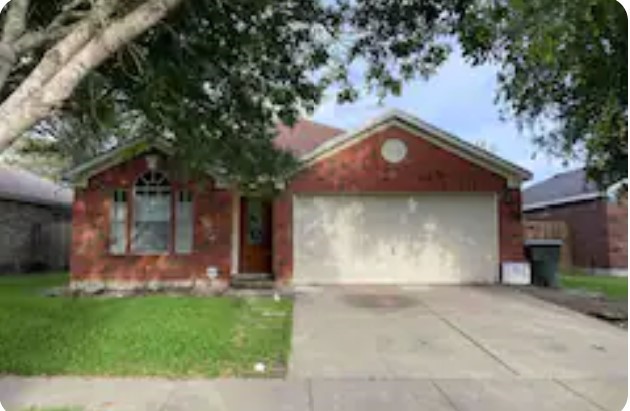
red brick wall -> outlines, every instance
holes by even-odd
[[[499,195],[499,231],[500,250],[499,257],[501,262],[518,261],[525,261],[523,244],[524,238],[524,233],[522,221],[521,198],[521,193],[520,189],[510,189],[504,193]]]
[[[496,192],[499,199],[500,255],[501,261],[520,261],[524,260],[522,243],[523,235],[520,210],[521,199],[519,190],[508,190],[504,178],[422,139],[403,129],[392,126],[375,133],[366,139],[315,163],[299,172],[291,181],[283,195],[276,199],[274,206],[274,270],[279,281],[288,281],[292,274],[292,209],[291,198],[294,193],[385,192]],[[390,164],[383,160],[381,154],[382,143],[389,138],[397,138],[406,142],[408,149],[407,157],[397,164]]]
[[[192,254],[178,255],[172,252],[162,255],[113,255],[109,253],[110,209],[113,189],[123,189],[131,190],[135,180],[147,170],[146,162],[142,156],[104,171],[90,179],[87,186],[76,190],[73,208],[73,243],[71,255],[71,275],[73,280],[132,280],[136,281],[189,279],[205,277],[207,266],[217,266],[222,277],[227,278],[230,272],[231,226],[232,194],[228,191],[216,188],[212,181],[193,183],[179,181],[174,172],[168,172],[174,191],[183,188],[193,190],[194,226],[194,245]],[[162,171],[171,169],[162,158],[159,166]],[[127,222],[131,222],[133,211],[131,206]],[[128,204],[133,204],[131,195],[128,195]]]
[[[609,265],[612,268],[627,268],[628,254],[628,228],[627,201],[624,200],[619,203],[609,203],[606,208],[607,222],[608,253]]]
[[[527,219],[536,220],[556,220],[565,221],[569,227],[571,243],[572,264],[576,267],[583,268],[627,268],[627,205],[609,203],[604,199],[593,201],[587,201],[556,206],[524,213]]]

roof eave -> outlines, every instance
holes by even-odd
[[[601,192],[594,192],[592,193],[588,193],[567,197],[551,200],[545,201],[541,201],[523,205],[523,211],[533,211],[543,209],[550,207],[565,205],[586,201],[588,201],[606,197],[606,194]]]
[[[18,195],[10,193],[4,192],[0,192],[0,200],[5,200],[14,202],[19,203],[23,203],[36,205],[41,206],[45,206],[57,208],[70,209],[72,206],[72,201],[57,200],[49,199],[43,199],[38,197],[25,195]]]
[[[63,174],[63,180],[71,184],[76,187],[86,187],[89,178],[103,171],[149,150],[155,149],[167,155],[172,155],[174,151],[172,145],[167,141],[163,139],[151,140],[147,138],[138,138],[81,164]],[[207,170],[206,173],[214,178],[218,188],[226,188],[230,187],[230,183],[226,177],[220,173],[212,170]]]
[[[63,175],[63,180],[77,186],[85,186],[89,178],[108,168],[125,161],[134,156],[152,149],[156,149],[168,155],[172,154],[172,148],[170,144],[163,139],[153,140],[146,138],[138,138],[95,157],[67,171]]]

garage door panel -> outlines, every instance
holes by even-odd
[[[294,282],[322,284],[333,283],[407,283],[411,284],[489,282],[497,279],[497,219],[494,195],[400,195],[396,196],[298,196],[294,200]]]

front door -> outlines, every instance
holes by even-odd
[[[240,265],[240,271],[246,273],[271,273],[271,202],[262,198],[252,197],[243,197],[241,201],[241,242]]]

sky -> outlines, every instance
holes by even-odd
[[[311,117],[315,121],[347,129],[359,127],[378,115],[391,109],[403,110],[429,123],[472,143],[483,141],[498,155],[531,171],[534,175],[531,182],[537,182],[569,169],[579,167],[574,163],[566,167],[560,159],[550,157],[532,143],[525,132],[519,132],[514,120],[500,120],[500,107],[494,101],[497,88],[496,74],[498,68],[488,65],[474,68],[464,61],[458,52],[454,52],[441,68],[427,81],[419,80],[406,84],[400,96],[387,97],[380,105],[376,95],[365,95],[355,103],[338,105],[332,95],[322,102]]]

